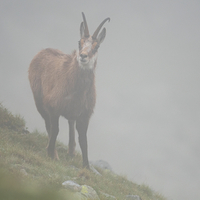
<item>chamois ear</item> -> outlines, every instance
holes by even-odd
[[[82,22],[80,26],[80,37],[83,38],[84,36],[84,32],[85,26],[84,28],[84,23]]]
[[[100,34],[99,34],[97,39],[98,43],[99,44],[103,42],[105,38],[106,34],[106,28],[103,28],[103,29]]]

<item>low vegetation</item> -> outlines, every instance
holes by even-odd
[[[29,133],[26,129],[24,119],[19,116],[15,116],[0,104],[0,199],[7,200],[26,200],[24,199],[33,200],[39,199],[58,200],[73,200],[70,197],[70,193],[65,193],[65,197],[60,191],[62,188],[62,183],[67,180],[72,180],[81,185],[85,184],[91,186],[97,193],[101,199],[106,199],[106,197],[102,195],[102,192],[115,196],[118,200],[125,199],[125,196],[131,194],[140,196],[144,200],[166,200],[162,195],[158,194],[145,185],[139,185],[128,180],[122,176],[116,175],[108,171],[98,170],[103,176],[96,175],[94,172],[81,168],[82,164],[82,159],[79,153],[72,159],[66,154],[67,150],[67,147],[61,143],[57,142],[57,148],[60,159],[60,161],[52,161],[47,155],[45,147],[47,144],[47,135],[36,131]]]

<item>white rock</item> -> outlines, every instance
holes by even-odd
[[[126,198],[126,200],[141,200],[141,198],[137,195],[127,195]]]
[[[80,185],[70,180],[63,182],[62,185],[63,187],[72,191],[76,192],[80,192],[82,188]]]
[[[20,172],[22,175],[27,176],[28,174],[25,169],[21,169]]]

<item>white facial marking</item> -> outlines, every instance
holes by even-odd
[[[77,51],[77,60],[79,64],[79,66],[83,69],[92,69],[90,70],[94,69],[94,65],[97,59],[98,53],[97,55],[97,51],[90,60],[89,57],[87,62],[83,62],[81,61],[81,57],[79,55],[79,51]]]
[[[82,48],[83,51],[85,48],[87,48],[88,53],[91,49],[92,45],[93,44],[89,41],[85,42]]]
[[[93,58],[89,58],[89,56],[87,56],[87,58],[82,59],[80,56],[80,52],[78,49],[77,52],[77,60],[79,64],[79,66],[83,69],[92,69],[90,70],[94,69],[94,65],[97,59],[97,54],[98,56],[97,52],[91,57]],[[81,51],[85,51],[88,53],[91,51],[92,45],[92,41],[90,37],[84,44]]]

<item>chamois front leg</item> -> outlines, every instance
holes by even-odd
[[[48,156],[52,158],[53,159],[57,159],[59,160],[57,152],[55,148],[56,139],[59,131],[59,117],[55,116],[51,116],[50,118],[50,122],[51,124],[50,128],[49,143],[47,148],[48,154]]]
[[[75,145],[76,147],[75,138],[75,126],[74,128],[75,121],[73,120],[68,120],[69,128],[69,141],[68,148],[68,152],[71,158],[72,157],[75,155]]]
[[[78,118],[76,122],[76,128],[78,132],[79,136],[79,143],[81,148],[82,154],[83,163],[83,167],[86,168],[90,169],[88,160],[88,156],[87,139],[87,131],[89,122],[89,118],[86,116],[82,116]]]

